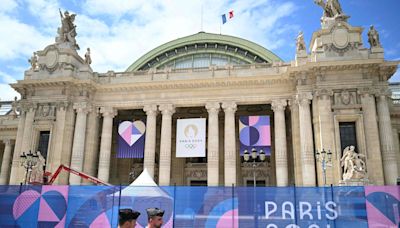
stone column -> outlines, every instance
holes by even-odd
[[[14,150],[12,161],[10,177],[9,183],[13,185],[19,184],[21,180],[19,180],[19,171],[22,169],[21,166],[20,160],[21,150],[23,139],[24,130],[26,115],[24,110],[20,110],[20,113],[18,125],[16,140]]]
[[[395,128],[393,128],[393,137],[395,148],[395,150],[397,158],[398,176],[399,178],[400,176],[400,152],[399,137],[398,130]]]
[[[88,103],[81,102],[83,103],[75,103],[73,107],[76,110],[77,114],[75,125],[74,137],[70,167],[75,170],[82,171],[83,166],[84,154],[85,141],[86,133],[86,127],[87,115],[89,111]],[[69,175],[69,181],[70,185],[80,185],[81,181],[81,177],[77,175]]]
[[[329,166],[326,167],[326,183],[327,185],[339,183],[340,177],[340,173],[338,173],[339,169],[334,169],[336,172],[336,177],[339,177],[339,179],[334,180],[333,175],[333,167],[337,167],[340,166],[339,161],[335,159],[338,157],[336,151],[334,141],[335,140],[333,119],[331,103],[331,92],[327,91],[320,91],[317,98],[318,100],[317,104],[318,106],[318,118],[317,118],[319,129],[318,128],[319,136],[319,140],[317,141],[320,143],[316,145],[316,149],[320,152],[324,149],[326,152],[331,151],[332,153],[332,157],[331,164],[332,162],[332,167]],[[320,182],[321,180],[320,185],[323,185],[323,179],[322,168],[321,163],[317,162],[318,168],[321,172],[320,173],[322,178],[319,178]]]
[[[57,105],[56,117],[55,130],[52,138],[56,140],[52,141],[54,142],[54,150],[49,158],[49,162],[48,163],[50,167],[49,168],[50,171],[53,172],[58,168],[61,163],[62,165],[62,154],[64,138],[65,128],[66,110],[68,106],[68,103],[61,103]]]
[[[35,114],[35,108],[36,107],[32,106],[30,107],[29,107],[27,112],[24,127],[24,132],[22,141],[21,152],[27,152],[33,148],[31,148],[32,140],[32,131]]]
[[[287,100],[273,100],[272,103],[272,109],[274,112],[274,119],[275,141],[275,152],[276,174],[277,186],[280,187],[288,186],[288,172],[287,149],[286,133],[285,116],[285,108],[287,104]]]
[[[154,179],[155,158],[156,140],[156,123],[157,109],[157,105],[146,105],[143,109],[146,113],[147,117],[146,122],[146,131],[144,159],[144,168],[146,168],[152,178]]]
[[[92,176],[96,176],[97,174],[96,172],[97,168],[99,146],[98,144],[99,138],[99,119],[98,110],[97,108],[93,110],[88,114],[87,126],[85,151],[85,155],[83,169],[84,173],[88,174]],[[93,183],[87,180],[83,180],[84,185],[85,184],[93,184]]]
[[[0,185],[6,185],[8,184],[9,170],[10,170],[11,156],[12,144],[10,139],[5,139],[7,140],[4,140],[5,147],[3,155],[1,168],[0,175]]]
[[[235,113],[237,109],[237,106],[235,102],[226,102],[222,104],[222,108],[224,109],[225,115],[224,138],[224,150],[225,154],[224,169],[224,179],[225,186],[231,186],[232,184],[237,185],[236,181],[237,179],[236,172],[237,174],[236,165],[236,143],[235,130],[236,132],[235,125]]]
[[[383,185],[384,183],[383,171],[381,155],[380,143],[378,127],[377,120],[375,99],[373,95],[367,92],[364,92],[360,94],[363,113],[363,121],[366,143],[367,156],[366,163],[368,175],[375,185]]]
[[[381,144],[382,154],[384,171],[385,183],[387,185],[396,185],[397,176],[398,170],[396,153],[394,149],[393,135],[389,109],[387,98],[386,94],[381,94],[378,98],[378,107],[379,129]]]
[[[218,186],[219,184],[219,129],[218,116],[220,109],[220,103],[216,102],[208,103],[205,106],[208,112],[208,144],[207,151],[208,149],[207,162],[207,176],[208,186]]]
[[[312,96],[311,93],[306,93],[297,95],[297,100],[299,104],[299,116],[300,134],[301,156],[302,166],[303,186],[316,186],[315,164],[315,160],[313,146],[312,124],[311,120],[310,105],[310,100],[312,100]]]
[[[175,111],[174,105],[169,104],[164,104],[159,106],[159,109],[162,113],[161,137],[160,148],[159,174],[159,186],[166,186],[170,185],[171,167],[171,132],[172,120],[172,116]]]
[[[103,116],[103,122],[101,138],[100,150],[98,170],[98,178],[103,181],[107,182],[109,181],[110,159],[111,153],[112,135],[113,119],[116,114],[117,114],[115,110],[111,107],[101,107],[100,112]]]
[[[294,159],[293,163],[295,167],[294,166],[295,184],[298,186],[302,186],[302,176],[301,161],[300,138],[299,117],[299,107],[296,101],[294,100],[290,100],[289,103],[290,108],[291,112],[291,120],[292,136],[293,158]]]

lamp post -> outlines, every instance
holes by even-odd
[[[29,183],[31,173],[33,168],[37,166],[39,157],[36,152],[32,153],[30,150],[26,155],[24,151],[20,157],[22,159],[21,164],[25,169],[25,180],[24,182],[25,186],[28,182]]]
[[[252,148],[251,153],[251,157],[248,151],[249,150],[244,150],[244,161],[247,162],[252,162],[253,174],[253,182],[254,192],[253,196],[254,212],[254,227],[258,227],[258,216],[256,202],[256,169],[257,165],[256,161],[259,156],[260,161],[263,162],[265,161],[266,157],[265,152],[261,149],[259,152],[259,154],[257,154],[257,150],[254,148]]]
[[[265,152],[261,149],[259,152],[259,154],[257,154],[257,150],[254,148],[252,148],[251,153],[251,158],[250,156],[250,152],[249,154],[248,150],[244,150],[244,161],[247,162],[252,162],[253,172],[253,183],[255,188],[256,186],[256,175],[255,173],[257,164],[256,161],[259,156],[260,161],[263,162],[265,161],[266,157]]]
[[[319,153],[317,149],[315,156],[316,156],[316,160],[320,162],[321,164],[322,170],[323,172],[324,186],[326,185],[326,172],[327,166],[331,166],[332,157],[332,153],[329,149],[327,153],[323,148],[321,152],[320,151]]]

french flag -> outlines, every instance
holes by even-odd
[[[228,17],[229,20],[233,18],[234,16],[234,11],[232,10],[228,12]],[[222,22],[224,25],[227,21],[227,15],[225,14],[223,14],[222,17]]]

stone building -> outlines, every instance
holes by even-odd
[[[384,60],[384,50],[380,45],[376,31],[370,29],[371,48],[366,46],[362,39],[363,28],[350,25],[345,14],[333,15],[324,15],[320,30],[314,32],[308,52],[301,33],[299,34],[295,59],[290,62],[284,62],[272,52],[250,41],[235,37],[202,32],[174,40],[154,49],[134,62],[125,72],[109,71],[105,73],[94,72],[90,66],[90,53],[84,58],[78,55],[75,37],[65,28],[60,29],[56,42],[37,52],[31,59],[31,68],[25,72],[24,78],[11,86],[21,94],[21,100],[1,103],[4,110],[0,118],[0,149],[1,167],[0,184],[18,184],[24,179],[25,171],[20,164],[22,152],[40,150],[46,160],[46,171],[53,172],[62,163],[113,184],[128,184],[146,167],[159,185],[173,185],[244,186],[253,185],[253,167],[239,155],[238,118],[242,115],[269,115],[271,119],[271,155],[263,162],[256,162],[255,175],[257,185],[270,186],[322,186],[326,177],[326,184],[365,184],[386,185],[395,184],[400,172],[399,136],[400,126],[400,104],[398,98],[400,88],[398,84],[389,85],[388,81],[397,69],[399,62]],[[199,117],[207,118],[207,156],[203,158],[176,158],[175,153],[176,127],[177,119]],[[126,159],[116,158],[118,123],[123,120],[141,119],[146,119],[146,136],[144,158]],[[343,182],[343,169],[341,163],[344,148],[354,145],[357,153],[363,155],[367,175],[354,182]],[[56,184],[88,184],[78,177],[64,172],[57,180]],[[326,167],[326,176],[320,161],[314,155],[323,150],[332,152],[332,158]]]

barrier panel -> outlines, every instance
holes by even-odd
[[[400,227],[399,209],[400,205],[400,186],[334,187],[220,187],[192,187],[184,186],[152,187],[102,186],[28,186],[0,186],[0,227],[118,227],[118,208],[131,208],[142,213],[137,221],[137,227],[146,227],[147,221],[146,208],[155,207],[165,210],[163,227],[216,227],[221,228],[230,227],[265,227],[269,228],[282,227],[349,227],[353,228],[362,227]]]

